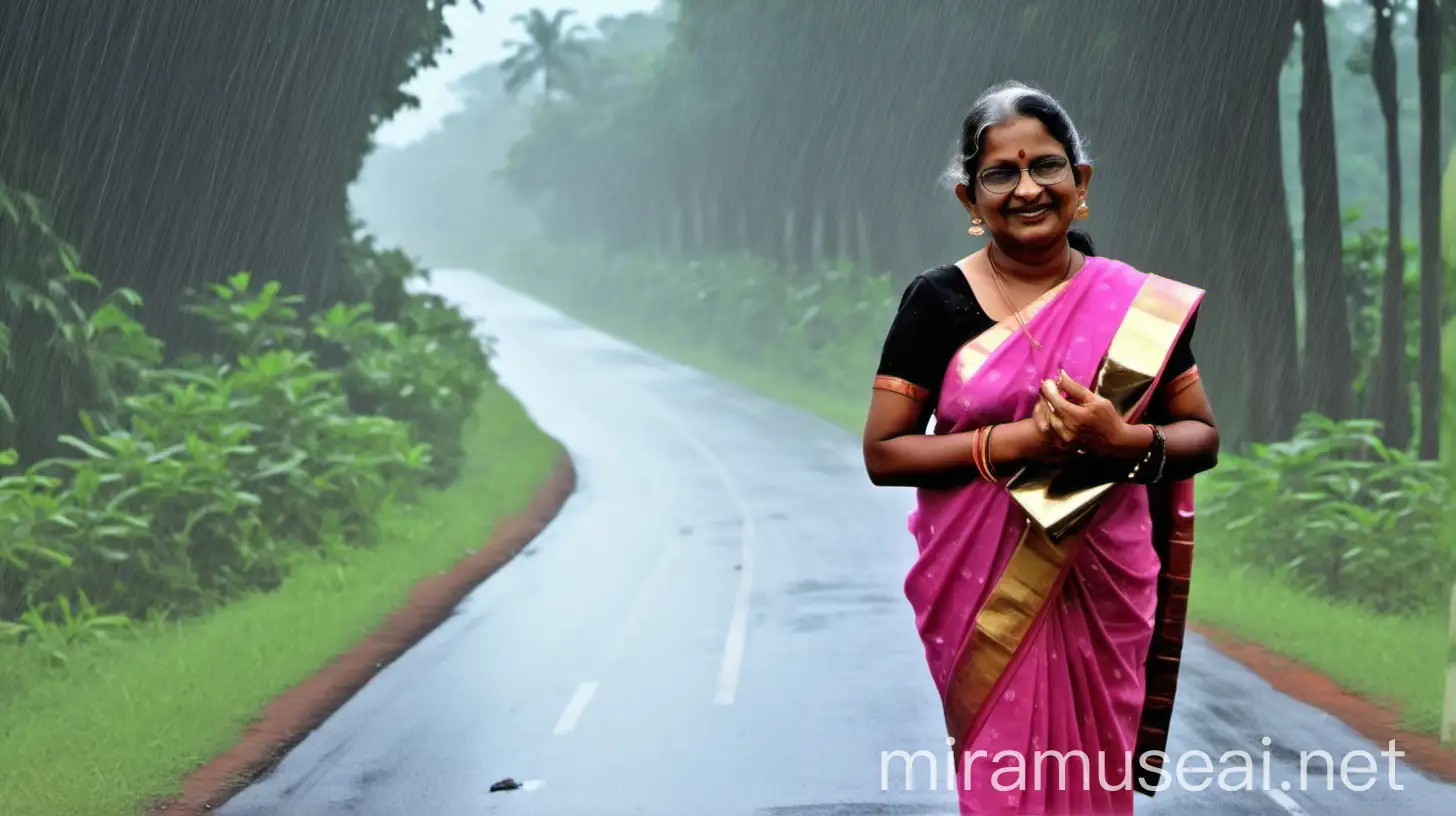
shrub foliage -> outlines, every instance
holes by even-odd
[[[76,639],[100,635],[141,617],[200,613],[248,592],[274,588],[297,560],[375,544],[385,508],[454,479],[460,468],[461,435],[482,390],[495,384],[489,358],[468,319],[438,297],[406,291],[409,281],[424,274],[399,253],[377,251],[367,239],[357,240],[350,254],[368,301],[305,311],[300,297],[243,272],[191,296],[186,309],[212,327],[220,353],[171,355],[133,316],[140,298],[126,289],[92,297],[99,304],[88,310],[72,291],[78,285],[99,292],[101,284],[81,271],[74,251],[54,236],[31,198],[0,189],[21,205],[4,208],[7,230],[28,237],[35,262],[18,275],[2,269],[9,300],[0,317],[0,339],[19,321],[30,339],[45,334],[67,364],[56,369],[63,400],[48,410],[71,410],[75,431],[54,436],[55,456],[27,457],[13,446],[0,454],[0,639],[35,644],[60,661]],[[16,418],[45,410],[32,395],[5,393],[0,412],[9,440],[29,431]],[[0,344],[5,366],[36,366],[43,356]],[[384,304],[389,319],[374,316],[374,303]]]

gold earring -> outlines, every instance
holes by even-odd
[[[972,224],[967,231],[970,236],[978,237],[984,234],[984,230],[981,224],[983,223],[981,218],[977,215],[973,215],[972,220]]]
[[[1075,217],[1078,219],[1085,219],[1089,217],[1090,213],[1089,208],[1084,198],[1080,204],[1076,211]]]

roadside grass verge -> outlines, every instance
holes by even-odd
[[[1403,729],[1429,735],[1439,735],[1446,661],[1447,621],[1440,615],[1399,618],[1374,615],[1365,610],[1301,592],[1273,578],[1217,557],[1217,532],[1200,534],[1199,544],[1209,553],[1196,558],[1189,613],[1191,621],[1217,628],[1317,670],[1351,692],[1379,704],[1398,708],[1397,724]]]
[[[1189,620],[1218,628],[1306,664],[1353,692],[1376,702],[1398,705],[1400,727],[1426,734],[1438,734],[1447,650],[1446,620],[1439,615],[1407,619],[1380,616],[1308,595],[1274,579],[1218,558],[1218,533],[1204,516],[1200,518],[1200,557],[1196,559]],[[573,297],[571,286],[540,276],[502,274],[498,279],[598,329],[826,419],[859,438],[868,406],[871,369],[865,371],[862,393],[835,393],[785,374],[772,359],[734,360],[688,334],[679,320],[653,324],[607,313],[588,297]],[[1456,354],[1451,351],[1455,330],[1448,332],[1447,366],[1456,366]],[[825,359],[825,367],[845,369],[844,359]]]
[[[185,774],[229,748],[268,701],[302,681],[371,632],[408,597],[416,582],[447,569],[485,542],[500,519],[521,511],[547,478],[561,448],[532,423],[519,403],[503,387],[488,386],[463,437],[464,463],[459,480],[443,490],[428,492],[420,503],[387,510],[380,546],[297,567],[277,591],[245,597],[199,619],[142,626],[136,635],[76,648],[64,669],[50,668],[29,649],[0,648],[0,814],[136,814],[155,797],[175,795]]]

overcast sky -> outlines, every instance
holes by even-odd
[[[416,77],[408,89],[420,99],[420,109],[403,111],[393,120],[381,126],[376,136],[379,144],[397,147],[415,141],[435,128],[443,118],[459,109],[460,101],[449,89],[450,83],[483,65],[503,59],[507,52],[502,42],[520,38],[520,28],[511,21],[512,17],[538,6],[549,16],[562,7],[576,10],[576,20],[592,28],[600,17],[654,9],[658,6],[657,0],[564,0],[558,3],[547,0],[483,0],[484,12],[476,12],[466,0],[461,2],[447,10],[447,21],[454,34],[448,45],[453,53],[441,55],[437,67]]]

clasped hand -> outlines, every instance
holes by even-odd
[[[1045,379],[1033,414],[1037,427],[1050,443],[1048,453],[1058,457],[1074,451],[1111,457],[1123,455],[1136,444],[1129,438],[1135,434],[1110,401],[1079,384],[1062,371],[1057,382]]]

